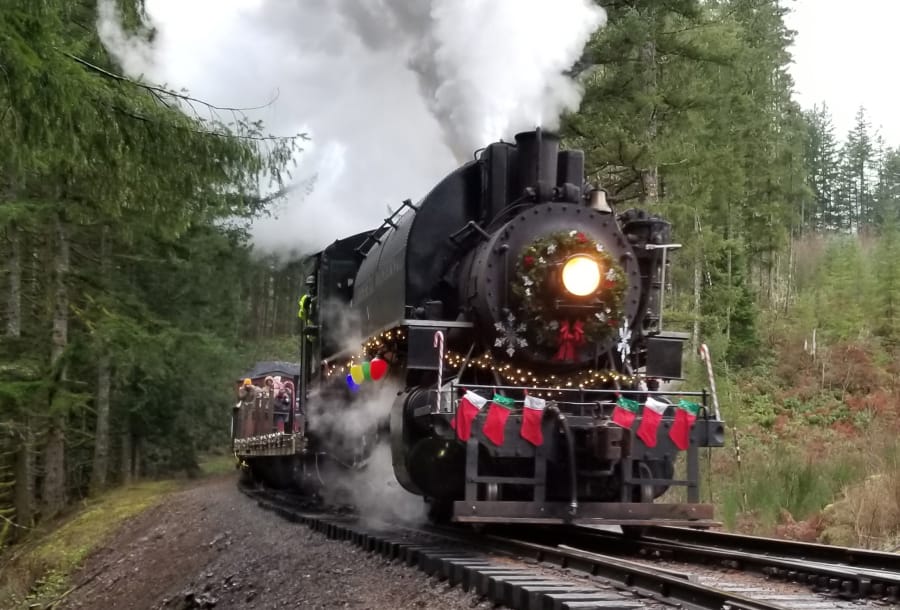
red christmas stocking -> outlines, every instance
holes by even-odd
[[[640,408],[639,402],[623,397],[619,397],[613,412],[612,421],[623,428],[630,429]]]
[[[536,446],[543,445],[542,425],[541,427],[546,401],[529,395],[525,397],[522,424],[520,433],[522,437]]]
[[[690,442],[690,431],[701,408],[698,404],[690,402],[684,400],[680,400],[677,408],[674,422],[669,435],[674,444],[681,450],[687,450]]]
[[[488,400],[471,391],[467,391],[460,401],[457,411],[450,423],[451,427],[455,430],[459,439],[466,441],[470,438],[472,422]]]
[[[511,410],[514,404],[513,399],[495,394],[489,407],[488,414],[483,429],[484,435],[496,445],[501,446],[504,441],[504,429]]]
[[[655,447],[657,443],[657,431],[663,415],[668,405],[651,397],[647,397],[642,414],[642,420],[637,431],[637,435],[644,443],[648,447]]]

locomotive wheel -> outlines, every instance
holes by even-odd
[[[430,522],[436,525],[442,525],[450,523],[452,515],[452,500],[432,498],[426,501],[428,505],[427,517]]]
[[[403,488],[413,494],[423,496],[424,494],[412,480],[408,469],[409,457],[409,450],[411,442],[411,431],[407,428],[406,405],[410,393],[399,394],[392,405],[390,417],[390,442],[393,470],[397,480]]]
[[[633,501],[643,503],[652,503],[654,499],[657,495],[654,486],[650,484],[644,484],[636,487],[633,492]],[[647,534],[647,527],[635,525],[622,525],[621,527],[624,538],[635,539],[643,537]],[[644,479],[651,479],[656,478],[655,470],[660,470],[659,468],[653,469],[650,464],[643,462],[637,463],[639,478]]]

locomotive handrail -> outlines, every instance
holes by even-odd
[[[463,236],[467,234],[478,233],[485,241],[491,237],[477,222],[470,220],[462,227],[450,235],[448,239],[455,245],[458,246]]]
[[[362,251],[368,246],[371,248],[370,241],[380,244],[382,243],[380,238],[387,232],[385,230],[390,227],[395,230],[399,227],[393,220],[400,215],[408,207],[415,213],[419,209],[407,198],[398,209],[394,211],[383,221],[381,225],[366,236],[362,243],[354,250],[356,254],[364,257],[368,255],[369,250]]]
[[[432,389],[431,392],[435,394],[437,399],[432,407],[432,414],[451,414],[456,412],[461,398],[453,395],[461,390],[471,390],[487,392],[492,394],[498,390],[509,391],[522,391],[526,389],[535,392],[580,392],[590,391],[608,393],[613,392],[623,395],[680,396],[701,397],[703,401],[702,408],[707,414],[706,419],[711,415],[715,415],[715,420],[720,420],[719,414],[711,414],[705,402],[708,395],[707,391],[618,390],[594,390],[579,388],[556,388],[509,386],[505,385],[459,384],[451,380],[442,390]],[[562,399],[554,399],[553,402],[576,407],[599,406],[614,406],[617,402],[613,400],[596,400],[585,402]],[[514,405],[524,404],[524,400],[512,399]]]
[[[667,244],[644,244],[645,250],[662,250],[661,273],[660,281],[659,304],[659,312],[657,322],[657,327],[662,331],[662,316],[665,297],[666,283],[666,278],[667,256],[670,249],[674,250],[682,248],[682,244],[672,243]]]
[[[706,395],[706,391],[684,391],[678,390],[674,391],[652,390],[621,390],[609,389],[609,390],[586,388],[572,387],[531,387],[490,384],[473,384],[465,383],[459,384],[453,383],[453,387],[448,390],[441,391],[455,391],[463,389],[500,390],[520,391],[525,390],[541,392],[589,392],[618,393],[624,395],[632,394],[651,395],[661,395],[702,396]],[[585,404],[592,404],[605,401],[593,401]]]

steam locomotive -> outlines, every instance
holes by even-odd
[[[684,334],[663,331],[661,317],[666,271],[674,249],[669,221],[636,208],[617,214],[607,202],[604,191],[585,182],[583,152],[562,149],[558,136],[539,129],[516,135],[515,142],[493,142],[447,176],[417,203],[407,200],[377,228],[339,240],[308,259],[309,275],[299,314],[302,330],[296,406],[283,429],[250,438],[234,438],[235,452],[257,468],[306,487],[326,484],[323,467],[362,468],[377,443],[388,438],[394,474],[402,488],[425,499],[433,518],[459,522],[596,523],[634,525],[657,523],[703,526],[713,524],[712,506],[700,503],[699,448],[724,446],[724,425],[706,390],[672,392],[659,388],[681,378]],[[361,421],[351,438],[336,439],[333,422]],[[657,501],[672,487],[686,487],[685,502]],[[675,477],[676,462],[685,454],[684,476]],[[371,422],[360,414],[379,413]]]

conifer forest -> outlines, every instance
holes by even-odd
[[[900,347],[900,173],[900,142],[884,141],[861,106],[849,133],[837,133],[828,106],[800,107],[792,97],[789,3],[775,0],[601,0],[609,22],[595,33],[571,72],[585,87],[580,109],[562,117],[564,145],[585,150],[588,177],[604,186],[615,209],[646,205],[671,219],[679,249],[666,296],[665,326],[691,334],[690,351],[710,345],[729,446],[703,465],[713,500],[728,527],[767,532],[811,526],[820,539],[886,548],[900,533],[898,359]],[[33,527],[63,514],[81,499],[133,480],[196,472],[200,455],[226,447],[234,380],[256,359],[297,359],[297,303],[305,277],[299,261],[255,254],[245,222],[268,211],[263,183],[283,186],[308,140],[304,133],[274,133],[246,112],[128,76],[99,40],[95,0],[0,0],[0,485],[0,546],[13,543]],[[140,33],[142,1],[119,0],[125,27]],[[865,501],[868,480],[884,474],[893,490],[877,502]],[[693,359],[689,374],[702,384],[706,373]]]

